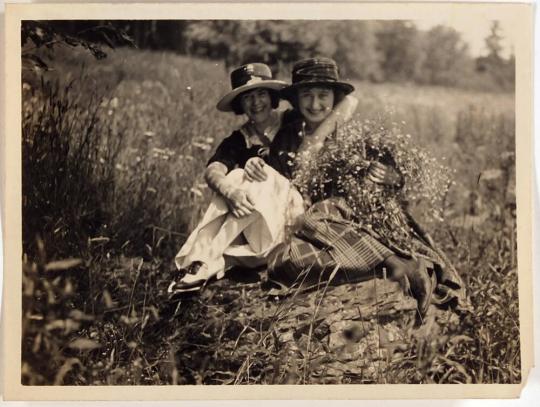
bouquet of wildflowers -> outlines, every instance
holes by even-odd
[[[441,221],[442,202],[451,183],[449,169],[441,165],[425,151],[413,145],[410,135],[403,133],[397,125],[387,128],[370,121],[361,122],[352,121],[337,130],[333,136],[325,141],[325,145],[319,152],[317,157],[303,157],[300,153],[296,158],[296,170],[293,182],[302,194],[312,201],[338,196],[344,198],[354,213],[360,227],[373,232],[381,238],[383,242],[409,251],[414,233],[410,217],[405,209],[409,203],[427,202],[432,217]],[[383,185],[372,182],[367,176],[370,166],[376,160],[396,171],[402,177],[400,185]]]

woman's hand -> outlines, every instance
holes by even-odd
[[[394,169],[374,160],[370,165],[368,169],[367,178],[373,182],[379,184],[391,186],[397,186],[401,181],[401,177]]]
[[[267,175],[264,169],[265,163],[263,159],[259,157],[251,157],[246,163],[244,168],[245,176],[248,181],[255,181],[262,182],[267,179]]]
[[[227,179],[227,168],[224,164],[217,162],[212,162],[207,168],[205,172],[205,178],[209,186],[216,192],[222,196],[225,200],[232,213],[235,217],[242,217],[251,214],[254,209],[254,205],[253,201],[246,191],[238,188]]]
[[[250,215],[255,209],[253,200],[246,191],[238,188],[231,188],[223,195],[233,215],[238,218]]]

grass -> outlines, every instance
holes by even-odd
[[[23,384],[104,384],[335,383],[393,382],[402,383],[515,383],[520,381],[520,360],[515,225],[515,175],[513,95],[394,84],[357,83],[359,119],[378,117],[402,124],[415,140],[455,170],[455,185],[445,199],[445,223],[422,220],[465,279],[475,311],[458,319],[453,313],[439,312],[432,333],[393,341],[380,339],[410,332],[406,309],[399,318],[381,319],[367,306],[354,303],[356,286],[324,289],[307,296],[298,294],[281,301],[268,300],[259,283],[261,272],[218,281],[198,296],[170,305],[164,292],[170,277],[174,255],[198,220],[210,195],[201,174],[213,149],[242,119],[216,111],[215,103],[228,86],[228,78],[222,65],[166,53],[118,49],[105,60],[96,61],[86,54],[59,50],[48,56],[54,71],[23,74]],[[365,353],[354,362],[337,363],[347,350],[332,348],[329,320],[357,306],[369,317],[350,332]],[[380,348],[390,349],[390,358],[380,361]],[[339,313],[332,313],[334,299],[343,305]]]

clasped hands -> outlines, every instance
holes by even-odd
[[[230,208],[233,215],[238,218],[250,215],[255,210],[253,199],[246,190],[232,186],[223,194],[227,203]],[[248,160],[244,168],[244,173],[245,179],[251,182],[262,182],[267,179],[267,175],[264,170],[264,160],[259,157],[254,157]]]

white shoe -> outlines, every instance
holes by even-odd
[[[208,267],[205,263],[199,262],[193,262],[189,267],[186,274],[178,281],[172,281],[167,290],[167,292],[170,294],[186,292],[192,292],[200,290],[205,284],[212,276],[208,271]]]

